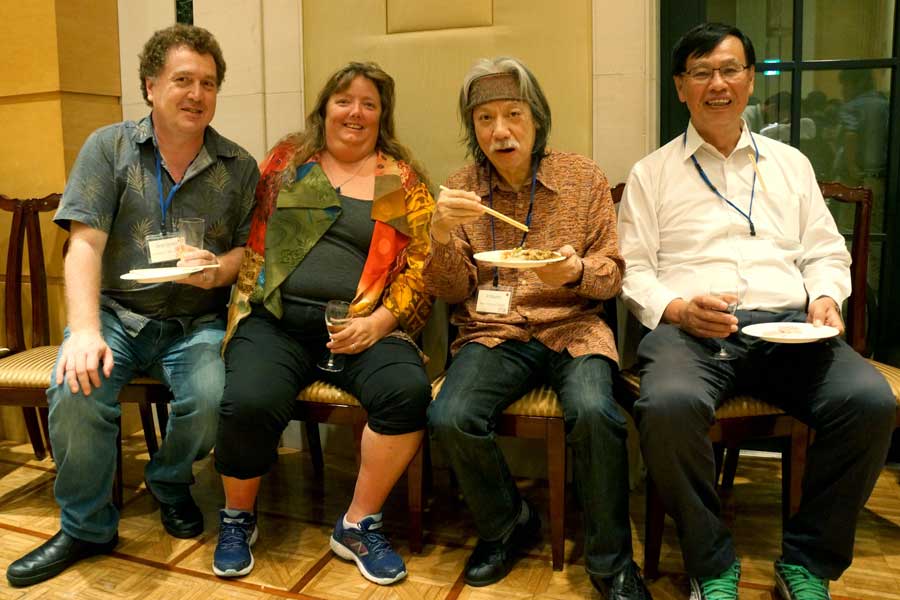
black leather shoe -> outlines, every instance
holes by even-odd
[[[633,561],[613,576],[601,578],[593,575],[590,576],[591,582],[605,600],[652,600],[652,596],[642,580],[639,569]]]
[[[117,534],[107,543],[94,543],[81,540],[68,535],[61,530],[43,544],[9,565],[6,574],[9,583],[15,587],[30,586],[54,577],[71,565],[83,559],[100,554],[108,554],[113,550],[119,539]]]
[[[475,587],[485,586],[501,580],[508,574],[519,557],[540,538],[540,521],[534,508],[529,506],[530,517],[526,523],[517,525],[506,541],[495,541],[491,542],[479,539],[478,543],[467,561],[464,574],[464,580],[466,584]]]
[[[160,506],[160,516],[163,527],[173,537],[185,539],[195,537],[202,533],[204,526],[202,513],[188,492],[187,499],[174,503],[164,502],[157,497],[149,483],[145,478],[145,485],[152,496],[156,499]]]

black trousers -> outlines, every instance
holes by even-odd
[[[225,353],[226,371],[225,389],[220,409],[215,451],[215,465],[218,472],[226,476],[247,479],[264,475],[276,461],[279,438],[293,416],[298,392],[315,380],[323,380],[338,386],[356,396],[367,411],[369,428],[379,434],[396,435],[425,429],[425,413],[430,400],[430,385],[418,352],[409,342],[395,337],[386,337],[358,355],[346,355],[345,369],[337,373],[328,373],[314,366],[326,353],[327,336],[322,309],[310,307],[310,321],[290,328],[266,311],[257,309],[241,322]]]
[[[719,518],[720,506],[714,483],[714,453],[707,433],[715,418],[715,408],[736,392],[749,392],[779,407],[815,429],[815,441],[809,451],[799,512],[786,524],[782,542],[784,561],[803,566],[819,577],[837,579],[851,563],[857,518],[872,490],[885,460],[896,413],[895,399],[882,376],[842,340],[836,338],[811,344],[774,344],[736,332],[725,341],[726,348],[739,359],[722,362],[709,358],[718,348],[718,340],[698,339],[673,326],[662,324],[643,338],[638,350],[641,367],[641,395],[634,408],[646,465],[677,525],[686,571],[693,577],[717,575],[736,559],[731,536]],[[793,311],[776,315],[759,311],[738,311],[739,327],[756,322],[783,321],[805,321],[806,313]]]

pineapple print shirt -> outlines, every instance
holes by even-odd
[[[149,319],[178,319],[187,330],[195,323],[211,320],[223,314],[229,293],[228,287],[207,290],[175,283],[141,284],[119,278],[132,269],[171,264],[149,265],[145,244],[147,236],[163,231],[156,168],[156,143],[151,120],[148,116],[137,122],[127,121],[102,128],[91,134],[82,148],[71,172],[54,221],[68,231],[71,220],[108,233],[108,238],[103,257],[101,287],[101,306],[115,311],[130,334],[136,335]],[[248,236],[255,189],[259,176],[256,162],[248,152],[208,127],[201,150],[187,170],[167,212],[166,227],[170,232],[181,217],[203,217],[206,224],[204,247],[218,255],[245,244]],[[174,183],[163,165],[162,176],[163,198],[167,196]]]

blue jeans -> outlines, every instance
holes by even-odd
[[[534,339],[528,342],[507,341],[491,349],[474,342],[464,346],[453,360],[444,385],[428,412],[429,426],[456,474],[481,539],[492,541],[502,539],[514,528],[521,504],[520,495],[494,437],[495,421],[504,409],[535,386],[547,382],[557,393],[563,408],[568,442],[574,453],[574,478],[585,519],[585,562],[588,573],[599,576],[612,575],[626,566],[632,558],[631,535],[628,508],[629,489],[626,450],[626,423],[612,396],[613,364],[601,355],[589,355],[573,358],[567,352],[557,353]]]
[[[896,413],[896,403],[884,378],[843,340],[835,338],[811,344],[774,344],[736,332],[724,341],[727,350],[738,358],[730,362],[710,358],[718,348],[718,340],[696,338],[674,326],[663,323],[643,338],[638,351],[642,366],[640,396],[634,410],[647,467],[677,525],[686,570],[691,576],[700,577],[720,573],[736,559],[731,534],[720,520],[720,504],[715,488],[715,467],[713,449],[708,434],[717,407],[731,395],[748,392],[779,407],[815,429],[815,441],[809,449],[799,512],[789,520],[783,533],[782,551],[785,562],[801,565],[820,577],[836,580],[851,563],[857,519],[884,464]],[[777,314],[760,311],[738,311],[739,327],[758,322],[804,322],[806,312],[790,311]]]
[[[98,543],[109,541],[117,531],[119,516],[111,497],[116,464],[118,423],[121,412],[118,395],[122,387],[140,373],[146,373],[168,384],[173,393],[166,436],[159,450],[146,466],[145,475],[160,501],[174,503],[189,497],[189,485],[193,482],[192,462],[207,455],[214,444],[219,405],[224,385],[224,365],[219,354],[224,328],[221,320],[200,325],[185,336],[181,323],[173,320],[150,321],[136,337],[131,337],[113,313],[101,309],[101,332],[113,353],[114,367],[109,378],[104,378],[100,387],[92,390],[89,396],[71,393],[67,384],[57,386],[53,380],[47,392],[50,407],[49,426],[57,472],[55,495],[61,509],[61,528],[68,534],[83,540]]]

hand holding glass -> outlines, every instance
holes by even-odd
[[[338,332],[348,325],[352,318],[350,314],[350,304],[344,301],[332,300],[327,303],[325,311],[325,321],[329,334],[329,338],[333,334]],[[332,372],[339,372],[343,370],[345,360],[343,355],[336,355],[332,352],[328,352],[330,353],[318,363],[317,367],[325,371]]]
[[[712,279],[710,283],[709,295],[723,301],[728,305],[725,311],[734,316],[740,300],[739,289],[739,279],[736,273],[735,274],[723,275]],[[712,358],[718,360],[733,360],[737,357],[726,349],[722,339],[718,339],[719,350],[712,355]]]

